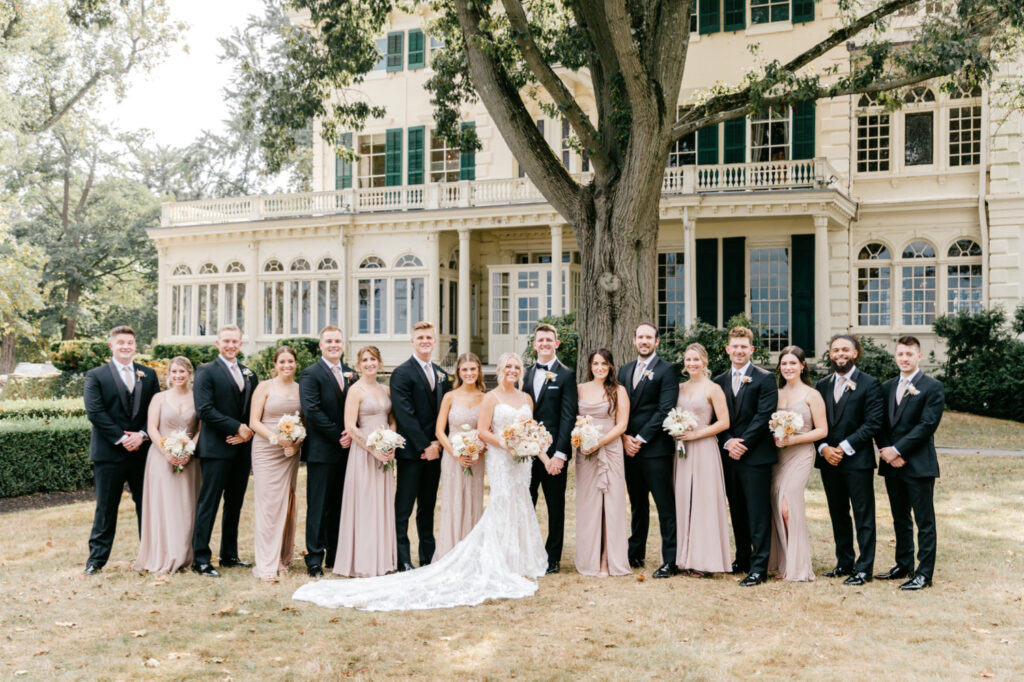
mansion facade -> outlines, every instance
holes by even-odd
[[[708,127],[676,144],[668,157],[660,210],[657,323],[663,330],[700,320],[720,325],[740,311],[752,317],[775,351],[793,342],[819,356],[832,333],[853,331],[890,346],[905,332],[921,337],[925,353],[938,348],[930,325],[939,314],[999,305],[1012,309],[1024,294],[1024,152],[1021,113],[1001,110],[988,89],[945,93],[934,82],[902,90],[903,109],[890,111],[868,96],[841,97]],[[388,113],[342,139],[360,158],[345,162],[314,130],[314,192],[165,203],[160,224],[148,231],[159,253],[159,342],[210,342],[219,325],[236,322],[242,329],[247,353],[286,337],[315,335],[328,322],[342,327],[350,354],[365,344],[377,345],[390,368],[408,357],[411,327],[419,318],[434,321],[441,336],[436,359],[450,363],[458,352],[473,350],[488,364],[505,351],[522,351],[539,317],[573,312],[584,295],[574,232],[525,176],[481,103],[464,109],[462,126],[474,126],[483,149],[463,154],[432,135],[432,109],[423,87],[437,43],[427,33],[427,12],[395,13],[378,45],[382,60],[358,88]],[[692,30],[682,101],[717,81],[738,82],[750,64],[749,43],[784,59],[825,36],[837,22],[836,0],[701,0]],[[590,171],[587,158],[573,150],[568,122],[547,116],[537,107],[536,124],[569,171],[585,182]],[[586,73],[560,74],[585,110],[596,111]],[[829,52],[816,66],[848,66],[854,46]]]

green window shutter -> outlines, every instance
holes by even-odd
[[[702,35],[714,33],[720,30],[720,4],[721,0],[699,0],[698,9],[698,32]]]
[[[812,100],[796,103],[793,109],[793,126],[792,159],[812,159],[815,154],[815,104]]]
[[[407,177],[407,184],[412,185],[424,184],[424,149],[425,129],[423,126],[408,128]]]
[[[717,327],[720,323],[718,317],[718,238],[713,238],[696,239],[695,275],[696,279],[696,315],[702,321]]]
[[[800,234],[791,236],[791,340],[793,344],[801,347],[808,357],[815,357],[814,338],[815,323],[814,254],[815,235],[811,234]]]
[[[733,119],[724,123],[724,138],[723,163],[746,163],[746,151],[745,147],[746,137],[746,118]]]
[[[722,298],[723,307],[722,314],[723,324],[737,314],[745,313],[746,288],[745,281],[746,265],[745,237],[734,237],[722,239]]]
[[[335,185],[338,190],[351,188],[352,184],[353,166],[352,162],[345,160],[339,156],[336,156],[336,165],[335,170],[336,174],[335,181]],[[341,135],[339,146],[350,149],[352,148],[352,133],[345,133]]]
[[[422,31],[418,29],[408,31],[408,69],[414,69],[423,68],[425,65],[425,44],[424,35]]]
[[[809,22],[814,20],[815,10],[815,0],[792,0],[792,19],[793,23]]]
[[[388,72],[399,71],[403,70],[403,58],[404,54],[403,50],[404,36],[404,32],[394,32],[387,35],[386,69]]]
[[[461,152],[460,159],[460,180],[475,180],[475,149]],[[475,128],[475,122],[464,122],[461,126],[462,131],[468,128]]]
[[[745,29],[746,12],[746,0],[724,0],[724,10],[723,14],[725,31],[734,31]],[[794,0],[795,3],[800,0]]]
[[[697,161],[698,165],[715,165],[719,163],[718,146],[718,124],[703,128],[697,131]]]
[[[385,162],[385,186],[397,186],[402,184],[402,143],[403,129],[390,129],[386,131]]]

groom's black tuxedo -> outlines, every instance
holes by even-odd
[[[239,390],[237,383],[224,361],[220,357],[199,367],[195,373],[193,391],[197,415],[202,423],[196,454],[200,459],[202,479],[193,535],[193,560],[196,565],[209,564],[211,560],[209,542],[220,501],[223,496],[222,531],[219,557],[222,562],[239,559],[237,538],[239,520],[251,468],[251,440],[237,445],[229,445],[225,438],[237,434],[240,426],[249,422],[251,397],[258,382],[254,374],[239,362],[239,367],[243,380],[243,389]]]
[[[411,357],[395,369],[390,379],[391,402],[398,433],[406,439],[406,447],[396,450],[397,476],[395,500],[395,513],[398,565],[411,564],[410,542],[408,536],[408,521],[415,504],[418,537],[420,566],[430,564],[435,550],[435,540],[433,532],[434,511],[441,471],[440,458],[430,461],[420,459],[421,454],[435,441],[436,422],[443,395],[451,389],[450,378],[439,365],[430,363],[434,374],[434,389],[431,388],[423,368],[415,357]]]
[[[884,410],[880,384],[875,378],[855,368],[848,375],[855,388],[847,384],[838,402],[834,401],[835,372],[818,381],[816,387],[825,402],[828,427],[828,436],[814,445],[818,453],[814,465],[821,470],[821,477],[828,505],[836,547],[837,567],[857,573],[862,572],[870,574],[873,568],[876,536],[874,490],[874,470],[876,466],[873,439],[882,425]],[[819,452],[824,445],[837,447],[846,442],[853,454],[845,453],[838,466],[830,465]],[[852,507],[860,556],[855,558],[850,513]]]
[[[84,401],[87,415],[92,425],[90,444],[90,459],[93,463],[96,503],[93,526],[89,542],[90,551],[88,564],[101,568],[108,560],[115,534],[118,508],[125,482],[127,482],[135,505],[139,528],[141,533],[142,498],[145,464],[150,442],[144,442],[137,451],[129,452],[119,442],[127,432],[146,431],[149,405],[153,397],[160,389],[155,372],[150,368],[133,363],[132,371],[135,375],[133,390],[129,392],[114,362],[90,370],[85,376]]]
[[[323,562],[329,568],[333,567],[339,536],[340,509],[349,449],[341,447],[340,441],[344,428],[344,405],[354,372],[347,365],[341,365],[344,387],[340,386],[333,372],[321,358],[302,372],[300,379],[300,400],[308,434],[303,444],[303,456],[307,464],[306,566],[319,567]]]
[[[722,458],[725,486],[736,543],[735,563],[738,569],[767,576],[771,537],[771,467],[777,460],[777,452],[768,428],[771,415],[778,407],[778,390],[772,374],[749,363],[746,367],[737,395],[732,394],[732,368],[713,379],[724,391],[730,419],[730,428],[718,435]],[[723,447],[732,438],[741,438],[748,451],[738,460],[733,459]]]
[[[664,564],[675,564],[677,547],[673,462],[675,448],[673,439],[663,430],[663,422],[669,411],[675,407],[678,397],[678,374],[674,365],[653,355],[637,385],[632,384],[637,361],[626,364],[619,369],[618,380],[626,389],[631,403],[626,434],[645,441],[636,455],[624,457],[625,476],[631,507],[631,530],[628,553],[631,563],[644,562],[649,525],[649,494],[653,497],[657,508],[662,542],[662,560]]]
[[[896,564],[910,574],[922,575],[930,581],[933,575],[936,553],[936,528],[933,501],[934,481],[940,475],[933,435],[940,422],[944,407],[944,389],[942,383],[918,370],[909,383],[913,390],[907,390],[897,406],[896,397],[900,377],[893,377],[881,385],[886,408],[883,426],[875,436],[875,442],[879,449],[893,446],[905,461],[904,466],[897,468],[882,460],[878,466],[878,474],[884,477],[893,517],[896,540]],[[913,527],[915,520],[918,527],[919,564],[915,572]]]
[[[538,500],[539,488],[543,488],[548,514],[548,536],[545,546],[549,563],[561,561],[564,535],[565,495],[568,473],[568,460],[572,455],[571,432],[574,428],[578,406],[577,389],[574,372],[555,359],[548,369],[539,369],[536,364],[529,367],[525,374],[523,387],[534,399],[533,417],[544,425],[553,438],[553,442],[547,451],[548,457],[560,452],[567,456],[567,460],[560,473],[554,477],[548,473],[539,458],[534,458],[532,465],[530,491],[535,507]],[[544,379],[538,394],[533,393],[537,371],[554,373],[554,379]]]

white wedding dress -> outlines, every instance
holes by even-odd
[[[293,599],[333,608],[344,606],[371,611],[415,610],[477,605],[489,599],[521,598],[534,595],[538,584],[530,579],[546,574],[547,558],[529,491],[532,461],[516,462],[507,451],[489,446],[486,455],[486,469],[490,485],[490,500],[480,520],[470,533],[439,561],[412,571],[370,578],[322,580],[305,584],[294,593]],[[498,402],[493,414],[493,431],[498,432],[521,417],[530,417],[530,407],[515,408]]]

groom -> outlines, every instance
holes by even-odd
[[[558,573],[563,548],[567,462],[571,454],[571,432],[575,424],[577,409],[577,391],[574,372],[558,361],[555,353],[560,344],[555,327],[544,323],[537,325],[534,334],[533,347],[537,354],[537,362],[527,370],[524,379],[524,389],[530,392],[534,400],[533,417],[544,425],[554,440],[547,452],[550,458],[546,466],[537,458],[533,458],[530,489],[534,507],[538,502],[539,488],[543,489],[548,512],[548,536],[545,546],[548,559],[547,574]]]

